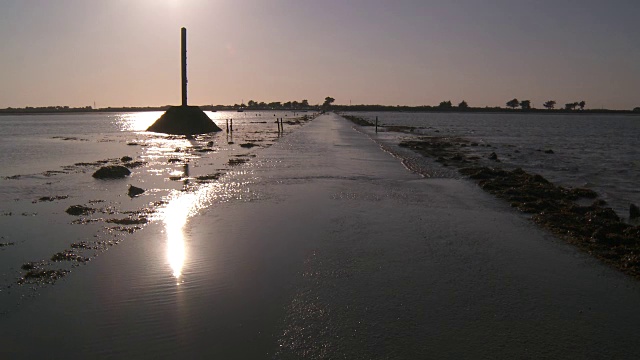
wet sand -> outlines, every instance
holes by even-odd
[[[236,196],[212,205],[178,229],[154,222],[84,268],[0,319],[0,351],[9,358],[101,358],[275,358],[280,359],[533,358],[633,358],[640,350],[637,325],[640,321],[640,286],[636,281],[604,265],[540,230],[505,204],[482,192],[473,182],[457,179],[424,179],[404,168],[400,160],[381,150],[367,132],[355,131],[349,121],[329,113],[300,128],[218,180],[235,185]]]

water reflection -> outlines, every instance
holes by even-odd
[[[151,111],[149,112],[125,113],[116,115],[118,116],[116,121],[122,132],[123,131],[144,131],[156,121],[164,112],[158,111]]]
[[[167,204],[159,212],[159,219],[164,222],[166,238],[166,251],[167,261],[173,275],[180,284],[183,280],[183,269],[188,257],[187,244],[188,236],[185,236],[185,226],[190,218],[209,206],[213,203],[222,203],[234,199],[242,201],[251,201],[257,198],[257,194],[249,189],[247,185],[256,180],[251,177],[251,172],[237,171],[236,175],[244,175],[247,179],[243,181],[222,181],[206,184],[202,184],[193,191],[175,190],[169,195]]]
[[[117,114],[116,122],[121,131],[144,131],[165,113],[162,111],[145,111],[143,112],[127,113]],[[206,114],[215,122],[219,124],[222,116],[227,116],[220,113],[207,111]],[[244,117],[234,113],[234,116],[245,118]]]
[[[165,231],[167,238],[167,259],[173,275],[178,280],[180,280],[185,260],[185,247],[184,228],[191,210],[193,200],[193,194],[180,194],[169,201],[163,212],[163,219],[165,226]]]

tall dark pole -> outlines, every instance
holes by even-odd
[[[182,95],[182,106],[187,106],[187,72],[186,55],[187,51],[186,36],[186,28],[183,27],[181,30],[181,63]]]

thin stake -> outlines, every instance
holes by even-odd
[[[375,128],[375,132],[378,133],[378,116],[376,116]]]

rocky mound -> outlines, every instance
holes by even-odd
[[[198,106],[172,106],[157,120],[146,130],[149,131],[177,135],[193,135],[222,131]]]

